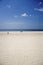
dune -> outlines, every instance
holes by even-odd
[[[43,32],[0,32],[0,65],[43,65]]]

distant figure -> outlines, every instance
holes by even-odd
[[[6,33],[9,34],[9,32]]]
[[[22,30],[19,32],[24,32]]]

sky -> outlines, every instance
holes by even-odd
[[[43,0],[0,0],[0,29],[43,29]]]

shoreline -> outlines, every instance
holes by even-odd
[[[4,31],[2,32],[1,30],[0,34],[16,34],[14,33],[19,34],[30,34],[28,33],[33,34],[43,34],[43,31],[22,31],[24,32],[18,31]]]

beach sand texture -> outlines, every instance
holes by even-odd
[[[10,33],[4,32],[0,32],[0,65],[43,65],[43,32],[8,32]]]

